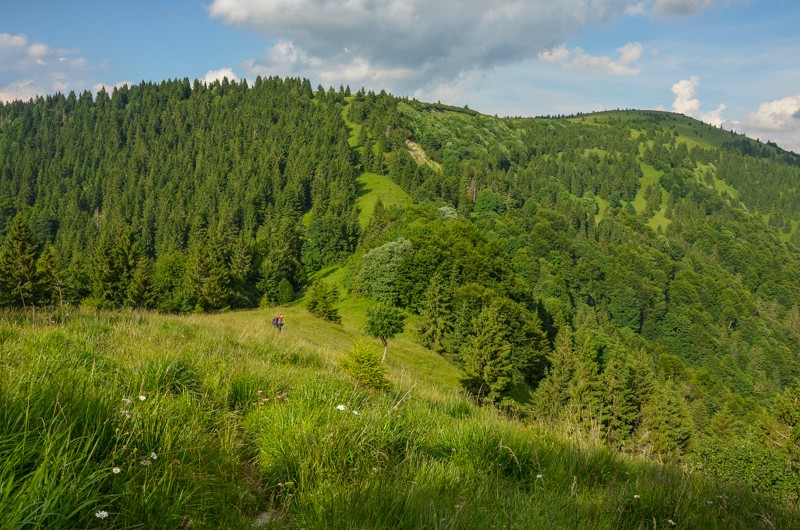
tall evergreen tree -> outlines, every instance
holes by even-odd
[[[18,306],[24,308],[36,302],[35,296],[37,292],[39,281],[39,275],[36,268],[37,252],[31,231],[22,215],[18,214],[14,219],[7,233],[0,252],[0,304],[8,306]]]
[[[420,323],[419,332],[422,344],[426,347],[440,353],[445,350],[445,338],[452,329],[452,296],[451,287],[445,283],[441,275],[437,273],[432,277],[429,285],[425,292],[420,311]]]
[[[507,338],[508,330],[502,325],[498,309],[495,304],[483,309],[479,315],[476,333],[470,340],[463,353],[466,375],[465,384],[469,390],[477,395],[484,401],[492,403],[499,403],[508,393],[516,382],[522,380],[518,369],[514,364],[514,355],[511,344]]]

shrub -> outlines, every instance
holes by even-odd
[[[382,357],[379,351],[375,350],[368,342],[363,339],[359,339],[353,346],[341,364],[341,368],[349,375],[360,384],[377,389],[384,389],[389,387],[389,382],[386,376],[387,370],[386,365],[382,361]]]

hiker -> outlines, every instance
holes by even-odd
[[[284,325],[283,317],[283,313],[278,316],[273,318],[272,323],[273,327],[277,328],[279,332],[281,332]]]

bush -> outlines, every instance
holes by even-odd
[[[381,353],[373,348],[368,342],[363,339],[359,339],[353,346],[341,364],[341,368],[349,375],[360,384],[377,389],[385,389],[389,387],[389,382],[386,376],[387,368],[383,363]]]

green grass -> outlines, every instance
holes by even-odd
[[[297,304],[281,308],[288,326],[279,335],[268,323],[276,309],[178,317],[132,312],[115,313],[74,310],[39,313],[35,322],[18,313],[0,314],[0,528],[252,528],[255,520],[272,529],[381,528],[564,528],[631,529],[675,528],[797,528],[797,515],[736,486],[712,483],[686,469],[621,457],[604,448],[567,441],[559,432],[510,419],[491,408],[478,408],[459,391],[459,371],[412,342],[413,327],[389,344],[389,391],[373,391],[357,386],[337,365],[355,340],[367,300],[355,298],[342,301],[343,326],[313,318]],[[103,521],[94,516],[102,510],[109,514]]]
[[[373,212],[375,202],[379,197],[385,206],[410,204],[411,200],[407,193],[387,176],[380,175],[373,173],[363,173],[358,177],[359,193],[357,200],[359,211],[359,221],[363,227],[365,226]]]
[[[596,225],[604,218],[606,210],[610,207],[610,202],[603,198],[596,195],[595,200],[598,205],[598,212],[595,216],[594,220]]]
[[[644,210],[646,203],[646,193],[649,187],[654,184],[658,184],[660,177],[664,174],[647,164],[641,164],[643,175],[639,189],[633,203],[632,203],[638,214]]]

